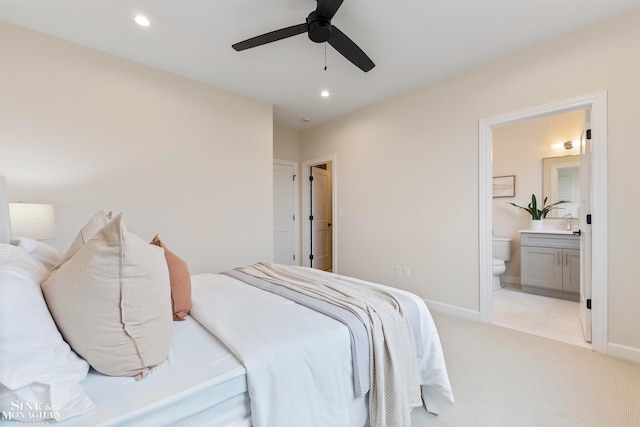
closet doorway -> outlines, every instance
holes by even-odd
[[[299,241],[298,187],[297,180],[298,168],[298,163],[280,160],[273,160],[273,261],[278,264],[291,265],[300,265],[299,246]]]
[[[491,323],[493,319],[492,260],[491,252],[492,240],[492,159],[493,129],[529,120],[577,110],[591,110],[591,135],[593,139],[591,173],[592,181],[591,185],[592,217],[598,219],[591,224],[592,260],[590,271],[592,287],[592,295],[590,308],[592,316],[592,345],[595,352],[607,354],[607,282],[608,278],[607,219],[607,111],[606,91],[576,97],[480,120],[479,125],[479,169],[480,219],[479,223],[480,319],[482,323]]]
[[[302,228],[302,261],[303,265],[325,271],[337,272],[337,253],[336,249],[337,235],[336,210],[337,168],[335,155],[324,158],[304,162],[302,168],[302,207],[303,211],[301,224]]]
[[[311,267],[325,271],[331,271],[332,267],[332,247],[331,243],[332,239],[331,233],[332,225],[332,205],[331,194],[332,166],[329,162],[328,164],[322,164],[311,167],[309,179],[310,197],[310,215],[308,225],[310,229],[310,263]]]

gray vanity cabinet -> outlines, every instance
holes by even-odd
[[[580,289],[580,264],[579,237],[568,234],[544,233],[539,232],[533,233],[521,232],[521,284],[524,292],[578,301]]]

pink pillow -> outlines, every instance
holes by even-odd
[[[169,271],[172,303],[173,317],[174,320],[184,320],[191,308],[191,283],[189,270],[186,262],[167,249],[163,243],[159,238],[157,234],[150,243],[163,248]]]

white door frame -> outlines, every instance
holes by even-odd
[[[302,184],[302,219],[301,224],[305,224],[310,215],[310,207],[308,201],[310,197],[310,193],[308,184],[308,178],[311,174],[311,167],[328,163],[332,164],[332,273],[338,273],[337,250],[338,232],[337,199],[337,184],[338,180],[337,167],[337,155],[328,156],[307,161],[302,163],[302,177],[304,184]],[[311,239],[309,227],[302,225],[302,265],[309,267],[310,243]]]
[[[294,212],[295,221],[294,222],[294,253],[296,258],[295,265],[301,265],[300,246],[300,229],[299,202],[300,180],[298,162],[285,160],[273,159],[273,165],[278,164],[293,167],[295,177],[294,182],[294,192],[293,196]]]
[[[592,156],[592,215],[594,219],[592,229],[592,343],[594,351],[607,355],[608,330],[607,315],[608,305],[607,294],[608,284],[607,175],[607,91],[592,93],[479,120],[479,268],[480,290],[480,322],[491,323],[493,314],[491,253],[492,243],[492,129],[498,127],[566,112],[588,109],[592,109],[592,119],[591,123],[593,147]]]

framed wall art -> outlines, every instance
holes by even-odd
[[[515,175],[505,176],[493,177],[493,181],[492,190],[493,198],[515,197]]]

